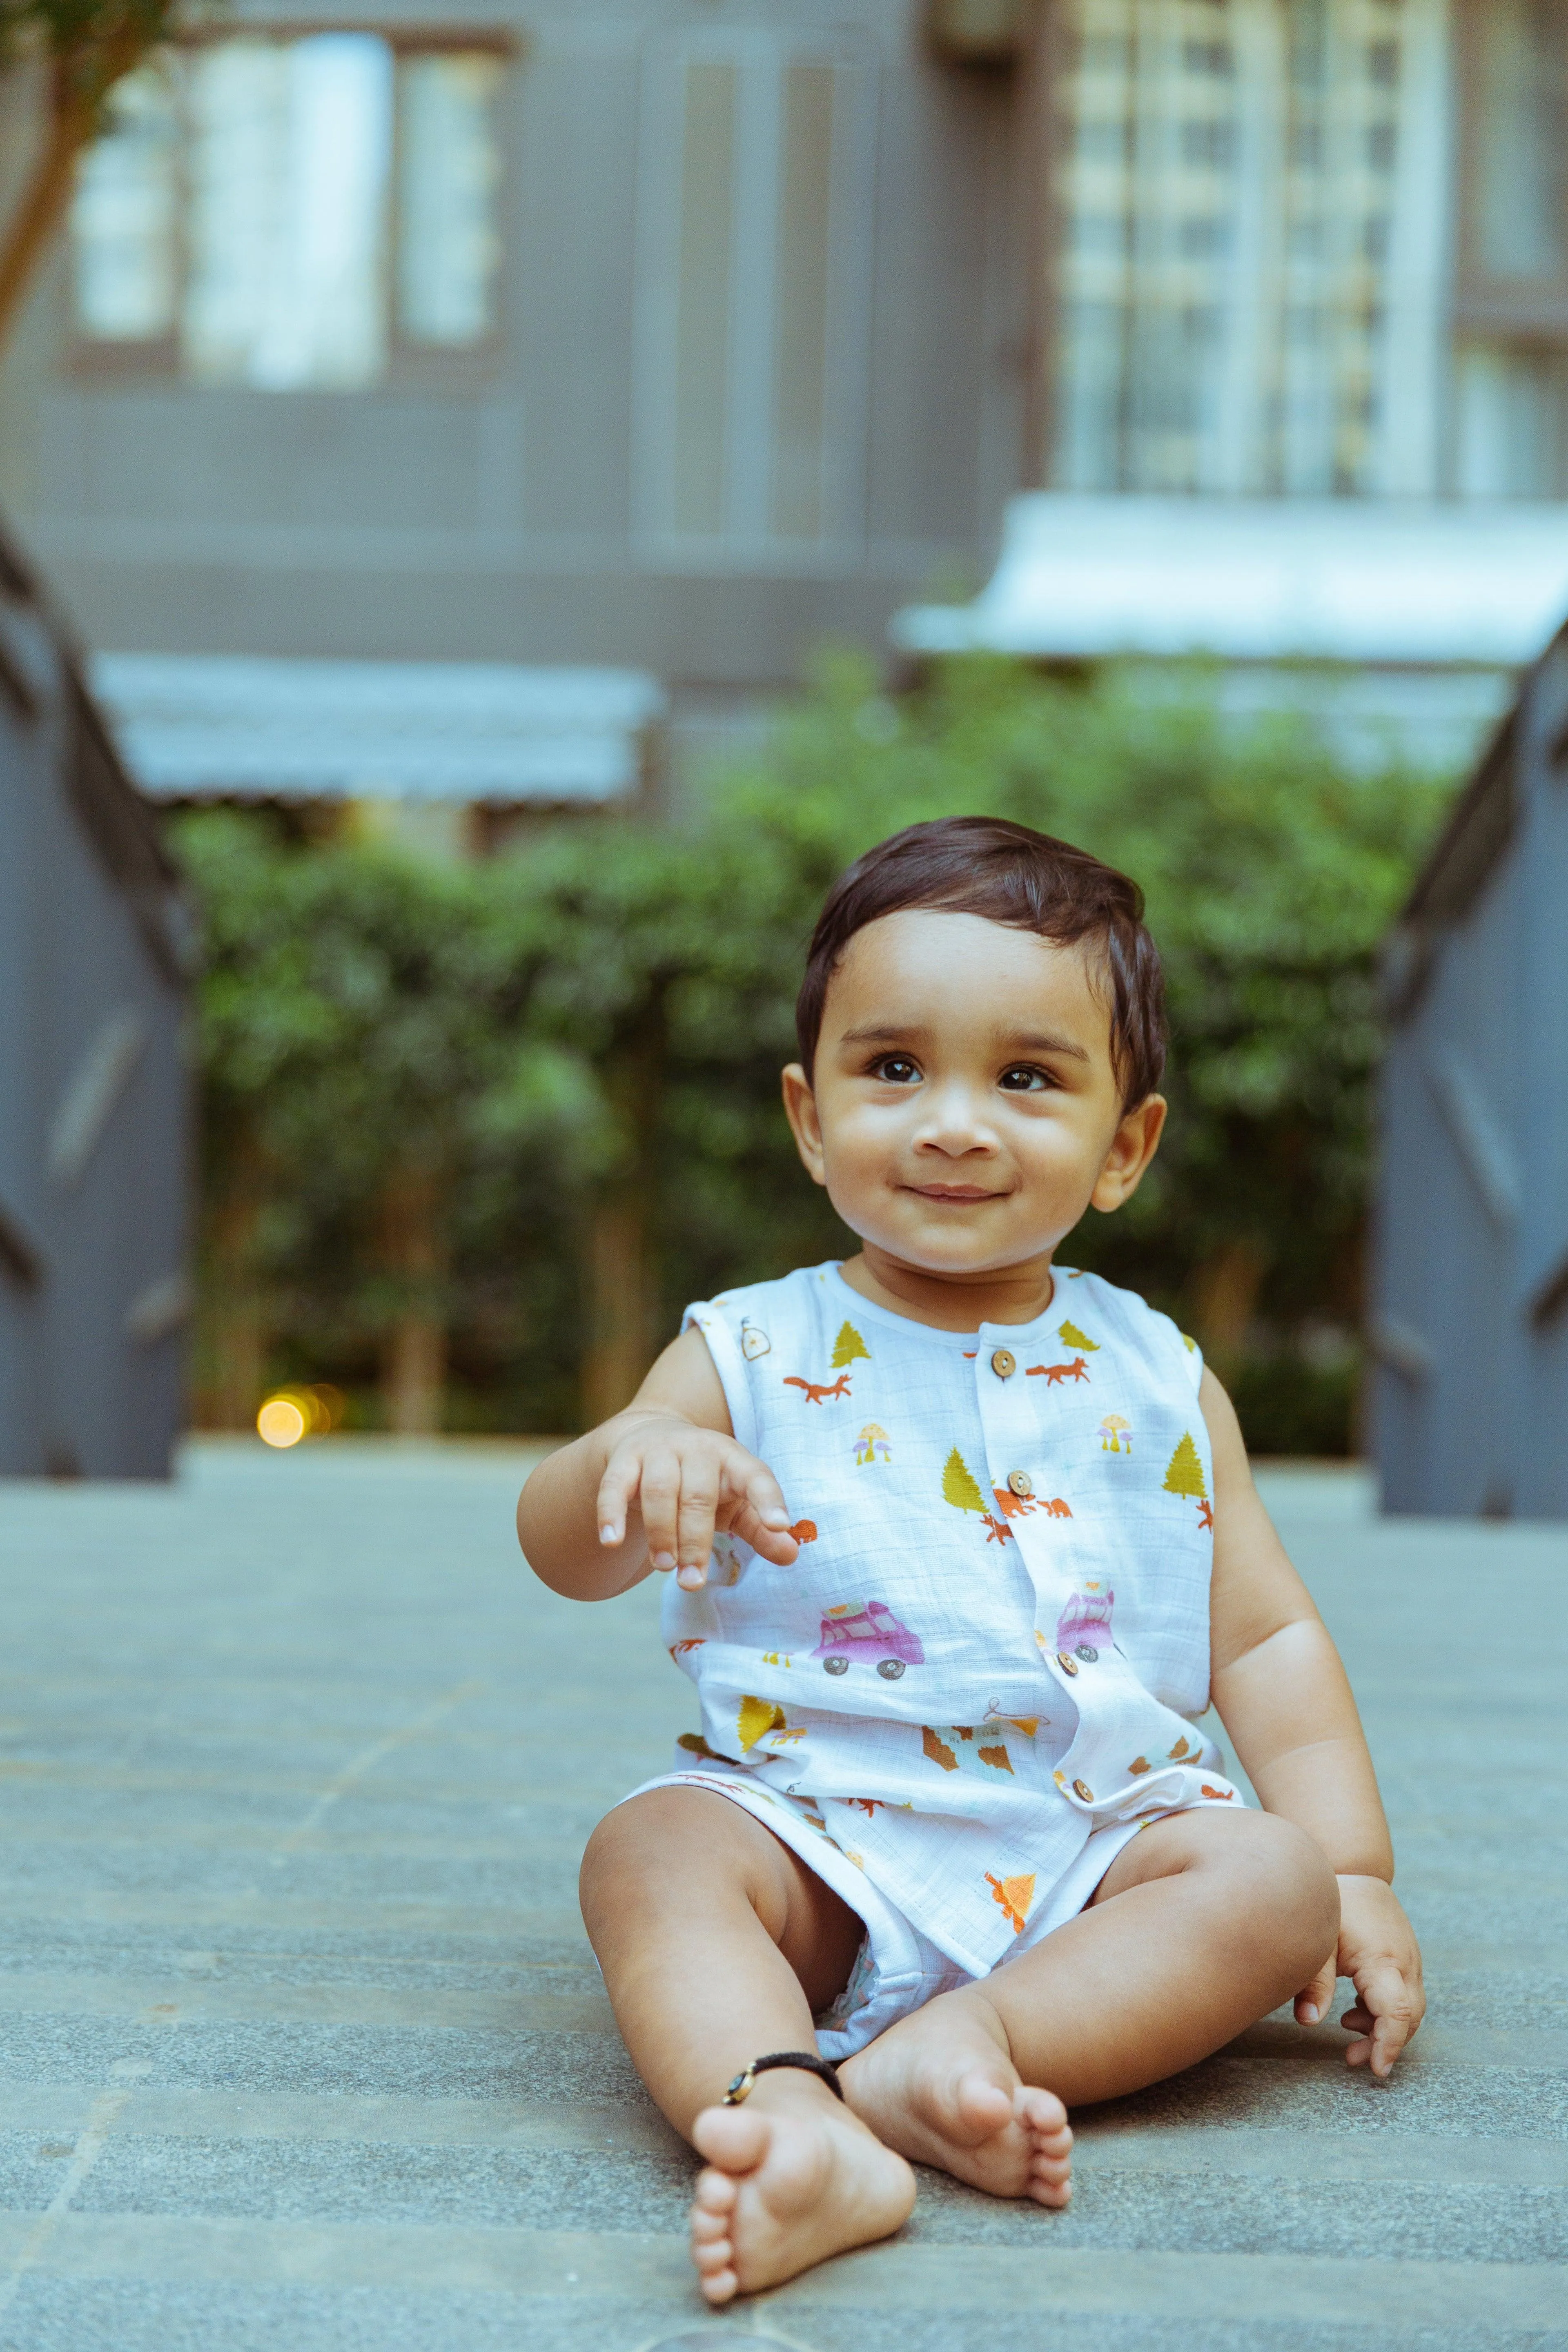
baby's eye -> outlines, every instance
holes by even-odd
[[[872,1066],[872,1075],[882,1081],[899,1085],[916,1083],[921,1074],[918,1066],[909,1057],[896,1055],[883,1056]]]
[[[1020,1092],[1047,1090],[1056,1084],[1049,1073],[1034,1066],[1018,1065],[1011,1066],[1001,1074],[998,1083],[1004,1090]]]

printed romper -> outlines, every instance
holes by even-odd
[[[829,1264],[691,1306],[684,1319],[702,1331],[722,1382],[736,1436],[778,1476],[802,1549],[786,1569],[720,1535],[703,1589],[665,1591],[665,1641],[700,1695],[702,1732],[682,1738],[679,1769],[647,1787],[694,1782],[758,1816],[867,1921],[867,1937],[848,1987],[820,2024],[823,2052],[843,2058],[935,1992],[984,1975],[1080,1911],[1122,1844],[1152,1818],[1197,1805],[1243,1802],[1193,1722],[1208,1706],[1212,1470],[1194,1345],[1134,1295],[1058,1267],[1051,1308],[1033,1323],[959,1335],[931,1329],[862,1299]]]

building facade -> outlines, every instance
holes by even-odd
[[[184,1336],[191,1304],[186,1278],[194,1153],[186,1044],[189,923],[151,815],[123,774],[50,607],[8,544],[0,540],[0,1475],[164,1476],[184,1418]]]
[[[686,734],[795,679],[814,645],[837,636],[879,646],[900,608],[978,585],[1019,490],[1099,499],[1557,502],[1568,490],[1568,7],[1562,0],[362,0],[339,13],[244,0],[205,37],[123,89],[113,129],[85,165],[68,239],[35,298],[0,390],[5,492],[98,652],[630,666],[662,682]]]
[[[1535,667],[1427,864],[1390,944],[1384,972],[1392,1037],[1383,1080],[1383,1149],[1374,1251],[1372,1423],[1385,1507],[1401,1512],[1568,1517],[1568,1457],[1561,1440],[1568,1401],[1568,969],[1561,912],[1568,873],[1568,635],[1562,633]]]
[[[217,34],[135,82],[84,173],[68,246],[38,291],[13,362],[5,422],[10,499],[97,651],[630,666],[668,682],[694,729],[743,696],[789,681],[825,637],[881,641],[889,613],[936,581],[973,579],[1018,470],[1025,377],[1009,73],[939,65],[905,0],[670,6],[661,0],[371,2],[323,29],[321,13],[241,4]]]

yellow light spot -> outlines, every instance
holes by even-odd
[[[293,1397],[280,1395],[268,1399],[259,1409],[257,1418],[257,1430],[264,1443],[276,1449],[286,1449],[296,1445],[306,1435],[309,1425],[306,1412]]]

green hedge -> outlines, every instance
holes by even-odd
[[[207,958],[199,1006],[206,1117],[205,1386],[209,1402],[249,1360],[237,1332],[246,1314],[265,1376],[337,1380],[359,1419],[373,1420],[389,1333],[419,1318],[448,1334],[447,1423],[473,1428],[566,1429],[605,1402],[691,1297],[845,1249],[847,1236],[795,1162],[776,1096],[804,943],[826,884],[859,849],[915,818],[969,809],[1004,814],[1083,844],[1142,880],[1171,985],[1173,1117],[1160,1160],[1130,1210],[1082,1227],[1065,1255],[1141,1289],[1204,1338],[1265,1451],[1338,1451],[1350,1444],[1376,1027],[1373,956],[1442,808],[1443,788],[1420,776],[1347,774],[1301,719],[1241,729],[1219,717],[1201,671],[1156,694],[1128,674],[1060,682],[981,659],[950,664],[911,697],[888,700],[865,665],[830,663],[754,759],[713,781],[699,818],[675,828],[598,817],[545,829],[513,854],[457,869],[363,847],[290,842],[265,817],[211,811],[182,819],[177,842],[205,911]]]

